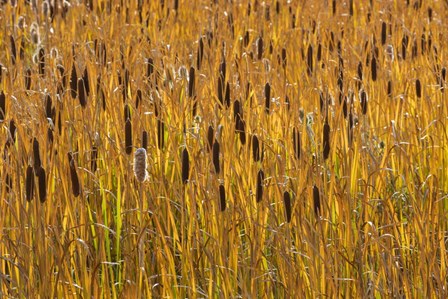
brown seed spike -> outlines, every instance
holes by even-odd
[[[220,211],[223,212],[224,212],[226,208],[226,204],[225,189],[224,185],[220,184],[222,185],[219,185],[219,189],[220,205]]]
[[[223,91],[223,83],[221,78],[218,78],[218,99],[222,106],[224,104]]]
[[[261,60],[263,56],[263,38],[260,36],[257,40],[257,54],[258,60]]]
[[[142,134],[142,149],[143,147],[146,151],[148,147],[148,133],[147,131],[143,131]]]
[[[16,128],[15,121],[12,119],[11,118],[9,125],[9,132],[12,143],[15,143],[16,141]]]
[[[301,151],[301,142],[300,133],[296,127],[294,127],[293,130],[293,145],[295,156],[296,159],[300,159]]]
[[[385,45],[387,36],[387,26],[385,22],[382,22],[381,39],[382,46],[383,45]]]
[[[28,202],[32,200],[33,199],[34,189],[34,182],[33,169],[30,165],[27,167],[26,174],[26,198]]]
[[[195,94],[195,71],[194,67],[190,67],[189,73],[189,77],[188,94],[191,99]]]
[[[377,64],[375,56],[373,56],[371,62],[371,66],[372,80],[375,81],[376,81],[377,77]]]
[[[207,132],[208,150],[210,151],[212,149],[214,141],[214,130],[212,126],[210,125],[208,128]]]
[[[257,176],[256,194],[256,202],[258,203],[262,201],[263,195],[263,188],[264,178],[265,178],[263,170],[260,169]]]
[[[361,60],[358,64],[358,66],[357,71],[359,80],[362,81],[363,79],[363,68]]]
[[[77,197],[80,195],[80,185],[79,180],[76,169],[75,161],[73,155],[69,151],[68,155],[70,170],[70,174],[72,185],[72,191],[74,196]]]
[[[311,44],[308,46],[307,55],[307,72],[309,76],[311,76],[313,72],[313,48]]]
[[[50,95],[46,95],[45,100],[45,114],[46,118],[50,118],[53,119],[52,108],[52,99]]]
[[[125,148],[126,154],[130,155],[132,152],[132,125],[130,119],[127,119],[125,123]]]
[[[314,211],[317,217],[320,213],[320,196],[318,187],[315,184],[313,187],[313,195]]]
[[[90,94],[89,77],[87,68],[84,69],[83,77],[82,77],[83,79],[85,90],[87,96],[87,98]]]
[[[245,124],[244,119],[243,121],[239,115],[237,123],[237,131],[239,135],[241,144],[244,145],[246,144],[246,137],[245,128]]]
[[[265,84],[265,112],[268,113],[270,112],[270,108],[271,94],[271,88],[269,82]]]
[[[84,80],[81,78],[79,78],[78,81],[77,85],[78,89],[78,96],[80,104],[83,108],[86,107],[87,103],[87,99]]]
[[[183,184],[186,184],[188,182],[189,178],[190,165],[189,158],[189,154],[187,148],[184,148],[182,152],[182,180]]]
[[[282,60],[281,58],[282,62],[282,66],[285,70],[287,63],[287,59],[286,55],[287,57],[286,49],[284,48],[282,48],[281,56]]]
[[[39,194],[39,198],[41,203],[44,203],[46,200],[46,195],[47,197],[46,190],[46,174],[44,168],[40,167],[37,173],[38,178]]]
[[[11,35],[10,34],[11,51],[11,62],[14,66],[16,62],[16,53],[17,55],[16,49],[15,40],[13,36]]]
[[[361,106],[362,110],[362,114],[364,114],[364,116],[367,112],[367,95],[365,91],[363,89],[360,94]]]
[[[158,147],[159,149],[163,149],[164,147],[164,136],[165,134],[164,123],[162,120],[158,119],[157,122],[158,143]]]
[[[31,86],[31,79],[32,73],[30,68],[27,68],[25,74],[25,86],[26,90],[30,90]]]
[[[252,138],[252,155],[255,162],[259,161],[260,159],[260,147],[258,137],[255,135],[253,135]]]
[[[212,152],[212,158],[215,170],[215,173],[218,174],[220,173],[220,162],[219,158],[220,150],[220,145],[218,141],[216,141],[213,143]]]
[[[5,119],[6,115],[6,97],[3,91],[1,91],[0,96],[0,120],[2,123]]]
[[[91,170],[94,174],[96,172],[97,168],[97,162],[98,154],[98,150],[96,146],[93,146],[91,152]]]
[[[422,94],[421,88],[421,84],[419,79],[416,80],[416,86],[415,84],[416,90],[416,94],[417,98],[421,98]]]
[[[291,206],[291,197],[289,192],[285,191],[283,197],[283,199],[285,207],[285,211],[287,223],[290,223],[291,221],[291,213],[292,215]]]
[[[38,58],[39,74],[43,76],[44,74],[45,76],[45,52],[44,48],[40,48],[38,55]]]
[[[328,121],[326,118],[325,123],[323,129],[323,159],[325,160],[329,157],[330,149],[330,127],[328,123]]]
[[[77,96],[77,92],[78,84],[77,74],[75,65],[73,65],[72,68],[70,80],[71,95],[74,100]]]
[[[229,82],[226,83],[225,94],[225,103],[227,108],[230,107],[230,101],[231,103],[230,97],[231,99],[230,92],[230,87]]]
[[[392,95],[392,81],[389,80],[388,83],[387,87],[387,91],[388,97],[390,97],[391,99]]]
[[[139,106],[142,101],[142,91],[139,89],[138,88],[136,95],[136,108],[137,110]]]
[[[39,143],[37,139],[35,137],[33,140],[33,149],[34,165],[34,169],[36,176],[38,170],[41,166],[41,162],[39,150]]]

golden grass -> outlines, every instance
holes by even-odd
[[[23,0],[0,5],[0,91],[0,109],[2,158],[0,162],[0,298],[194,298],[439,297],[447,297],[448,166],[446,77],[448,5],[446,1],[298,1],[287,5],[286,1],[78,1],[54,7],[39,0],[37,8]],[[134,176],[133,153],[142,146],[148,153],[148,178],[142,184]]]

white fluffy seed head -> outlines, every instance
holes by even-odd
[[[143,148],[139,148],[135,151],[134,156],[134,173],[136,178],[139,182],[143,182],[147,179],[148,175],[147,171],[146,150]]]

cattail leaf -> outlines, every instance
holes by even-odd
[[[218,141],[216,141],[213,143],[212,154],[212,159],[215,170],[215,173],[218,174],[220,173],[220,162],[219,158],[220,152],[220,145]]]
[[[292,212],[291,207],[291,197],[289,192],[285,191],[283,195],[283,199],[285,208],[285,211],[287,223],[290,223],[291,221],[291,216]]]
[[[190,167],[189,154],[187,148],[184,148],[182,152],[182,180],[183,184],[186,184],[188,182],[189,178]]]
[[[226,207],[226,200],[225,189],[224,185],[220,184],[219,186],[219,190],[220,206],[220,211],[223,212],[225,211]]]

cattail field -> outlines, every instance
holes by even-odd
[[[97,0],[2,0],[0,10],[0,298],[448,298],[448,75],[448,2],[444,0],[361,1],[347,0],[292,1],[280,0],[159,0],[149,1]]]

